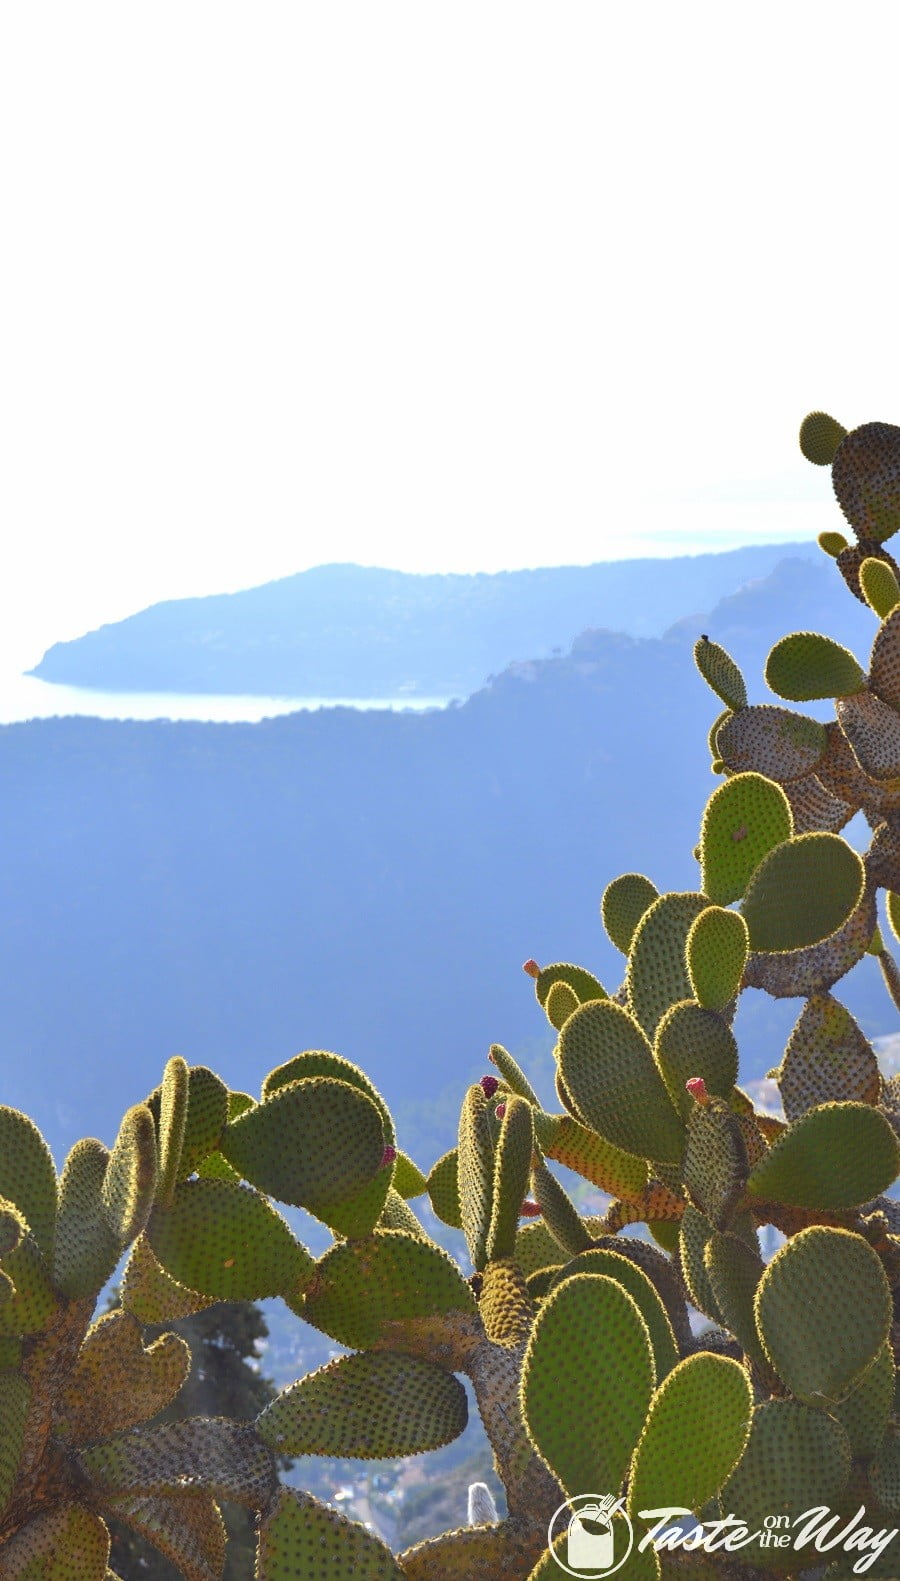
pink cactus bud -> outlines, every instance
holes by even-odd
[[[707,1104],[709,1101],[709,1095],[706,1088],[705,1081],[702,1077],[697,1077],[687,1080],[686,1085],[687,1090],[699,1104]]]
[[[527,961],[523,964],[523,971],[528,975],[536,979],[540,973],[540,969],[536,961],[532,958]]]
[[[396,1148],[390,1145],[386,1145],[383,1152],[381,1163],[381,1167],[385,1167],[391,1164],[396,1160],[397,1154]]]
[[[502,1121],[506,1111],[506,1106],[505,1101],[497,1104],[495,1111],[496,1117]]]
[[[480,1085],[485,1095],[488,1099],[492,1098],[498,1089],[499,1081],[497,1077],[492,1075],[485,1075],[480,1080]]]
[[[522,1204],[520,1211],[520,1216],[529,1219],[540,1216],[542,1211],[540,1207],[536,1202],[527,1199]]]

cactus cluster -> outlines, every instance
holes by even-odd
[[[174,1057],[158,1089],[126,1114],[114,1147],[79,1141],[59,1174],[39,1131],[21,1112],[0,1107],[0,1581],[112,1581],[106,1517],[130,1524],[192,1581],[220,1579],[226,1550],[219,1501],[234,1500],[258,1513],[258,1580],[547,1581],[565,1573],[547,1539],[552,1516],[568,1498],[603,1492],[619,1502],[613,1521],[645,1536],[648,1511],[677,1505],[707,1523],[738,1515],[752,1534],[738,1555],[635,1546],[622,1573],[636,1580],[849,1573],[870,1528],[869,1576],[900,1576],[900,1536],[875,1548],[900,1522],[900,1418],[895,1411],[900,1214],[888,1192],[900,1170],[900,1095],[834,987],[867,952],[876,956],[893,1002],[900,1008],[900,975],[878,929],[877,894],[900,938],[900,572],[884,545],[900,524],[900,429],[873,423],[852,432],[814,413],[800,431],[804,454],[831,471],[855,543],[831,531],[820,542],[875,620],[869,669],[825,635],[794,632],[772,648],[765,679],[782,700],[835,699],[829,725],[775,704],[753,705],[734,659],[706,637],[695,646],[697,667],[723,706],[709,732],[716,788],[701,819],[696,890],[663,894],[642,874],[617,877],[602,896],[602,924],[623,958],[622,984],[610,993],[586,967],[525,963],[553,1035],[558,1111],[547,1113],[511,1053],[494,1044],[491,1073],[463,1096],[457,1146],[424,1175],[401,1150],[384,1100],[362,1070],[334,1053],[307,1050],[268,1074],[258,1100]],[[504,1518],[476,1485],[468,1524],[395,1555],[372,1532],[277,1478],[280,1455],[375,1458],[423,1453],[454,1440],[466,1426],[468,1398],[459,1376],[469,1380],[507,1495]],[[288,1387],[250,1424],[221,1419],[153,1420],[181,1390],[190,1357],[174,1333],[146,1345],[141,1326],[175,1321],[216,1301],[276,1297],[350,1352]],[[760,1110],[740,1086],[734,1008],[748,986],[802,1002],[774,1077],[786,1118]],[[752,1537],[823,1504],[848,1521],[864,1506],[856,1550],[822,1557]],[[433,1240],[411,1204],[425,1196],[440,1221],[465,1233],[470,1275]],[[301,1206],[330,1229],[334,1244],[314,1259],[275,1205]],[[585,1218],[553,1167],[561,1165],[611,1198],[603,1216]],[[96,1299],[126,1253],[121,1310],[95,1318]],[[840,833],[858,811],[873,831],[863,856]],[[759,1236],[770,1225],[784,1242],[767,1264]]]

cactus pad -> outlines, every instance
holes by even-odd
[[[671,1004],[692,995],[685,957],[686,938],[697,915],[708,906],[707,896],[691,892],[663,894],[646,912],[635,933],[626,974],[627,993],[631,1010],[649,1038],[653,1038],[660,1020]]]
[[[58,1311],[59,1299],[51,1280],[50,1271],[33,1236],[29,1234],[3,1259],[3,1271],[14,1287],[14,1292],[0,1304],[0,1336],[37,1334],[47,1328]]]
[[[365,1352],[338,1358],[283,1391],[257,1419],[257,1432],[277,1455],[319,1455],[371,1459],[416,1454],[450,1443],[464,1430],[467,1422],[466,1392],[454,1376],[429,1361],[390,1352]]]
[[[570,1495],[594,1489],[618,1491],[640,1433],[656,1381],[648,1331],[636,1303],[621,1285],[604,1276],[581,1274],[568,1279],[546,1299],[537,1317],[523,1363],[522,1401],[528,1432],[539,1453]]]
[[[869,1368],[856,1388],[839,1404],[833,1407],[831,1413],[846,1431],[854,1457],[871,1457],[877,1450],[884,1436],[894,1405],[895,1371],[893,1355],[889,1341],[885,1343],[874,1363]]]
[[[711,906],[699,914],[688,933],[686,951],[688,970],[694,997],[703,1008],[723,1012],[739,990],[749,948],[746,925],[739,913],[716,906]]]
[[[510,1258],[513,1254],[522,1203],[527,1194],[534,1148],[534,1131],[531,1104],[514,1094],[507,1099],[495,1155],[492,1213],[486,1242],[487,1260]]]
[[[14,1204],[22,1213],[40,1248],[48,1258],[52,1258],[57,1208],[57,1186],[56,1173],[51,1153],[39,1130],[29,1118],[16,1109],[0,1105],[0,1197]]]
[[[859,1206],[884,1191],[900,1172],[900,1146],[888,1121],[880,1111],[868,1105],[854,1102],[831,1102],[817,1106],[794,1121],[753,1168],[746,1185],[753,1196],[799,1207],[837,1210]]]
[[[145,1349],[138,1320],[127,1311],[117,1310],[101,1316],[88,1332],[60,1396],[58,1427],[72,1443],[86,1443],[102,1438],[155,1416],[176,1398],[190,1371],[191,1353],[184,1339],[173,1333],[165,1334]]]
[[[75,1457],[79,1467],[96,1488],[115,1494],[136,1492],[169,1494],[183,1492],[186,1485],[255,1509],[267,1505],[276,1484],[275,1465],[267,1446],[260,1440],[253,1427],[223,1418],[191,1418],[184,1420],[152,1424],[138,1430],[121,1433],[79,1451]]]
[[[81,1139],[72,1149],[66,1161],[61,1179],[53,1267],[53,1280],[62,1293],[73,1298],[96,1296],[113,1273],[121,1255],[119,1239],[110,1226],[103,1203],[103,1187],[110,1155],[105,1146],[96,1139]]]
[[[393,1188],[406,1200],[413,1199],[425,1194],[429,1188],[426,1177],[410,1157],[400,1150],[397,1155],[393,1178]]]
[[[820,1411],[814,1411],[796,1401],[774,1399],[758,1405],[753,1412],[749,1441],[738,1467],[721,1492],[719,1503],[723,1517],[735,1511],[751,1533],[764,1530],[766,1517],[787,1515],[792,1524],[799,1515],[821,1506],[836,1507],[851,1472],[848,1440],[840,1425]],[[795,1574],[798,1563],[809,1564],[792,1546],[780,1550],[753,1542],[740,1550],[742,1564],[776,1565]]]
[[[458,1162],[459,1194],[461,1221],[473,1267],[480,1272],[488,1259],[487,1244],[493,1209],[494,1165],[492,1126],[488,1099],[479,1083],[468,1088],[461,1110],[458,1138]]]
[[[270,1098],[278,1091],[297,1080],[319,1076],[327,1076],[347,1083],[365,1094],[381,1113],[384,1129],[384,1137],[386,1145],[394,1145],[396,1141],[392,1117],[383,1097],[362,1069],[349,1060],[328,1051],[310,1050],[297,1055],[274,1070],[265,1079],[262,1089],[262,1100]]]
[[[305,1577],[327,1576],[329,1581],[404,1581],[405,1574],[386,1546],[362,1525],[349,1521],[331,1508],[298,1489],[282,1487],[272,1508],[263,1518],[260,1529],[257,1573],[261,1581],[302,1581]]]
[[[815,1106],[830,1101],[850,1100],[875,1105],[880,1097],[881,1081],[875,1052],[848,1010],[829,993],[810,995],[792,1032],[780,1066],[775,1074],[787,1119],[793,1121]]]
[[[765,1266],[759,1252],[742,1237],[729,1232],[717,1232],[709,1238],[704,1251],[704,1264],[716,1306],[722,1317],[723,1324],[735,1337],[746,1354],[766,1376],[768,1365],[756,1328],[754,1297]]]
[[[563,1266],[565,1255],[557,1240],[540,1220],[520,1227],[516,1237],[515,1259],[522,1271],[528,1276],[551,1267]]]
[[[866,601],[881,620],[887,618],[900,601],[900,586],[890,565],[880,558],[873,557],[863,560],[859,574],[861,588]]]
[[[754,771],[735,775],[718,788],[709,799],[703,817],[700,842],[702,881],[705,893],[715,905],[724,906],[742,897],[755,870],[768,853],[792,836],[793,824],[789,802],[784,791]],[[691,991],[689,984],[687,991],[677,997],[688,997]]]
[[[214,1298],[192,1290],[181,1284],[160,1266],[143,1234],[134,1244],[124,1272],[120,1294],[123,1306],[143,1324],[154,1324],[180,1320],[213,1304]]]
[[[433,1210],[440,1220],[451,1227],[461,1230],[462,1224],[458,1177],[458,1150],[454,1148],[439,1159],[433,1167],[428,1177],[427,1188]]]
[[[723,1099],[707,1097],[704,1102],[694,1102],[687,1126],[687,1141],[683,1165],[684,1184],[695,1204],[715,1228],[723,1229],[731,1222],[740,1201],[749,1172],[746,1146],[741,1127],[741,1119]]]
[[[157,1179],[157,1147],[155,1125],[150,1107],[143,1104],[134,1106],[125,1113],[109,1159],[101,1194],[108,1225],[123,1251],[145,1227],[153,1203]]]
[[[630,1199],[639,1196],[648,1181],[648,1168],[645,1160],[623,1151],[594,1131],[587,1129],[568,1115],[549,1115],[537,1110],[534,1116],[535,1136],[541,1151],[548,1157],[572,1170],[612,1196]]]
[[[831,465],[839,447],[849,432],[844,426],[824,412],[814,412],[807,415],[801,424],[799,441],[801,450],[806,459],[817,465]]]
[[[715,736],[718,751],[731,773],[755,772],[781,785],[798,780],[813,772],[826,750],[827,738],[824,726],[814,719],[774,705],[764,704],[747,708],[723,721]]]
[[[739,667],[723,647],[702,635],[696,642],[694,648],[694,658],[698,669],[711,688],[728,709],[735,711],[743,709],[747,704],[746,686]]]
[[[184,1575],[185,1581],[219,1581],[225,1566],[227,1533],[218,1506],[210,1496],[191,1491],[183,1494],[127,1495],[108,1497],[103,1504],[107,1513],[124,1522],[149,1542]]]
[[[479,1303],[479,1312],[488,1338],[496,1345],[516,1349],[524,1342],[530,1331],[535,1315],[535,1307],[532,1292],[518,1264],[512,1258],[498,1258],[488,1263],[484,1272]]]
[[[560,1030],[568,1018],[580,1004],[578,997],[569,984],[560,979],[552,984],[548,993],[544,1007],[549,1021],[555,1030]]]
[[[572,989],[581,1003],[596,999],[604,999],[608,996],[603,986],[594,975],[582,967],[568,963],[554,963],[540,970],[535,980],[535,990],[537,998],[542,1007],[546,1009],[546,1002],[550,989],[555,982],[561,981],[567,983]]]
[[[841,1229],[814,1226],[799,1232],[778,1251],[763,1275],[756,1293],[756,1325],[769,1362],[797,1399],[826,1412],[847,1398],[877,1357],[889,1333],[892,1315],[891,1293],[878,1255],[860,1236]]]
[[[834,640],[816,633],[799,632],[788,635],[775,644],[768,657],[765,669],[766,682],[775,694],[790,701],[802,701],[850,696],[863,690],[866,684],[865,674],[852,653]]]
[[[601,903],[601,913],[604,926],[611,941],[626,957],[631,948],[635,931],[647,910],[659,897],[659,892],[654,884],[642,874],[628,873],[613,880],[605,889]]]
[[[17,1372],[2,1372],[0,1376],[0,1522],[14,1490],[24,1447],[26,1422],[31,1392],[27,1380]]]
[[[747,886],[741,909],[748,928],[751,950],[769,952],[795,951],[818,943],[836,933],[854,913],[862,897],[865,873],[861,857],[839,836],[823,833],[810,833],[786,840],[763,859]]]
[[[876,422],[863,425],[849,433],[841,443],[832,465],[832,483],[842,512],[859,537],[883,542],[895,532],[900,524],[900,429],[890,424]]]
[[[524,1099],[535,1108],[540,1108],[540,1102],[534,1090],[515,1059],[503,1046],[495,1043],[491,1045],[488,1058],[496,1067],[502,1079],[512,1093]],[[561,982],[551,986],[551,994],[554,987],[568,987]]]
[[[884,702],[895,707],[900,706],[900,610],[894,610],[883,621],[873,643],[870,662],[870,687]]]
[[[542,1212],[545,1225],[562,1249],[571,1256],[577,1255],[591,1244],[591,1237],[574,1204],[560,1183],[542,1161],[534,1167],[532,1178],[534,1195]]]
[[[39,1514],[13,1535],[3,1546],[0,1570],[4,1581],[104,1581],[110,1546],[109,1532],[100,1517],[81,1504],[67,1503],[61,1507]]]
[[[752,1405],[752,1392],[746,1372],[734,1360],[702,1352],[682,1360],[656,1389],[634,1456],[628,1496],[628,1510],[633,1518],[640,1510],[680,1505],[698,1513],[732,1473],[747,1443]]]
[[[684,1145],[683,1123],[670,1100],[646,1036],[631,1014],[609,1000],[583,1005],[567,1022],[560,1036],[560,1072],[579,1112],[595,1130],[625,1152],[646,1158],[679,1163]]]
[[[157,1204],[148,1225],[147,1236],[156,1258],[178,1283],[220,1300],[253,1300],[276,1295],[297,1294],[311,1276],[316,1263],[293,1235],[285,1221],[258,1192],[226,1181],[199,1179],[179,1183],[170,1209]]]
[[[551,1290],[574,1275],[582,1273],[604,1275],[617,1281],[633,1298],[647,1327],[658,1385],[678,1362],[678,1351],[670,1320],[658,1291],[646,1273],[631,1259],[607,1247],[595,1247],[583,1252],[552,1276]]]
[[[657,1030],[653,1053],[671,1101],[685,1121],[692,1112],[695,1103],[686,1089],[686,1082],[692,1077],[702,1077],[709,1092],[723,1098],[730,1096],[738,1075],[738,1048],[731,1029],[716,1011],[703,1008],[693,1000],[684,1000],[672,1006],[662,1019]]]
[[[170,1206],[178,1176],[187,1117],[190,1074],[186,1062],[178,1055],[167,1061],[161,1089],[159,1122],[159,1171],[157,1185],[158,1199],[166,1206]]]
[[[894,707],[870,691],[855,696],[838,700],[836,704],[837,719],[864,774],[877,784],[892,788],[900,778],[900,715]]]
[[[441,1313],[475,1314],[474,1295],[451,1258],[431,1242],[396,1231],[377,1231],[366,1239],[336,1244],[320,1260],[304,1300],[295,1306],[306,1320],[347,1347],[364,1349],[394,1335],[398,1341],[404,1330]]]

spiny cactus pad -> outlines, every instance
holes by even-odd
[[[738,1207],[749,1172],[746,1146],[739,1117],[724,1100],[708,1096],[701,1102],[694,1102],[687,1126],[687,1141],[683,1163],[684,1184],[694,1203],[715,1228],[722,1229],[729,1225]]]
[[[628,873],[613,880],[605,889],[601,903],[601,913],[604,926],[610,939],[623,954],[628,955],[636,929],[647,910],[659,896],[659,892],[654,884],[642,874]]]
[[[529,1284],[517,1263],[511,1257],[491,1260],[484,1271],[479,1302],[479,1311],[487,1336],[495,1345],[517,1350],[528,1336],[535,1316],[534,1298]]]
[[[77,1452],[76,1462],[95,1487],[114,1493],[180,1493],[191,1487],[256,1509],[266,1504],[274,1492],[276,1480],[274,1459],[252,1426],[222,1418],[193,1418],[150,1425],[136,1431],[121,1433]]]
[[[749,1380],[743,1368],[731,1359],[702,1352],[682,1360],[659,1385],[650,1403],[648,1415],[634,1454],[627,1506],[633,1518],[639,1510],[681,1505],[698,1513],[736,1467],[747,1442],[753,1398]]]
[[[884,701],[873,692],[863,692],[856,696],[836,700],[835,711],[841,728],[863,773],[872,781],[892,789],[900,778],[900,716],[894,706]]]
[[[512,1257],[522,1204],[527,1194],[534,1147],[533,1109],[530,1103],[514,1094],[507,1099],[495,1155],[492,1213],[486,1242],[487,1260]]]
[[[186,1581],[220,1581],[225,1565],[227,1532],[217,1504],[210,1496],[191,1491],[183,1494],[126,1495],[106,1496],[103,1510],[147,1540],[184,1575]]]
[[[798,1399],[825,1412],[845,1400],[876,1359],[889,1333],[892,1316],[891,1291],[878,1255],[860,1236],[843,1229],[813,1226],[799,1232],[781,1248],[764,1272],[756,1294],[757,1328],[769,1362]]]
[[[187,1064],[181,1056],[175,1056],[167,1062],[162,1083],[159,1119],[159,1172],[157,1184],[158,1199],[166,1206],[170,1206],[178,1177],[187,1116],[190,1076]]]
[[[875,1361],[869,1368],[860,1382],[843,1401],[831,1408],[831,1413],[840,1423],[847,1434],[854,1457],[869,1457],[875,1454],[884,1436],[893,1409],[896,1371],[890,1343],[886,1341]]]
[[[435,1214],[446,1224],[457,1229],[462,1229],[462,1224],[458,1177],[458,1149],[454,1148],[440,1158],[433,1167],[428,1177],[427,1184],[430,1201]]]
[[[774,705],[764,704],[747,708],[723,721],[716,733],[718,753],[732,773],[755,772],[779,784],[794,782],[813,772],[826,750],[827,738],[824,726],[814,719]]]
[[[715,693],[728,708],[735,711],[742,709],[747,705],[747,694],[744,679],[738,666],[723,647],[705,636],[701,636],[694,645],[694,660],[701,674]]]
[[[839,836],[823,833],[808,833],[783,842],[765,857],[749,882],[741,907],[748,929],[751,948],[755,951],[795,951],[817,943],[837,932],[854,912],[864,892],[865,871],[860,856]]]
[[[630,1009],[651,1040],[664,1013],[672,1003],[691,996],[692,991],[685,958],[686,939],[691,926],[697,916],[709,904],[706,896],[692,892],[673,892],[662,895],[648,910],[636,930],[628,962],[626,981]]]
[[[807,415],[801,424],[799,440],[801,450],[806,459],[817,465],[831,465],[839,447],[848,432],[844,426],[826,413],[816,411]]]
[[[878,1103],[881,1082],[877,1060],[872,1048],[849,1011],[829,993],[809,997],[791,1034],[780,1066],[775,1074],[787,1119],[795,1120],[815,1106],[829,1101],[850,1100],[870,1104]]]
[[[793,835],[793,821],[787,796],[781,788],[753,771],[734,775],[715,791],[708,801],[702,821],[700,846],[703,889],[711,902],[724,907],[742,897],[752,876],[764,857]]]
[[[678,1362],[678,1351],[671,1323],[660,1295],[648,1276],[634,1261],[607,1247],[595,1247],[581,1253],[552,1276],[551,1290],[574,1275],[585,1273],[604,1275],[617,1281],[633,1298],[647,1326],[658,1385]]]
[[[59,1204],[53,1262],[53,1279],[62,1294],[74,1298],[95,1296],[112,1275],[122,1254],[119,1239],[110,1225],[103,1201],[103,1188],[110,1156],[106,1147],[96,1139],[86,1138],[76,1143],[67,1158],[60,1181]]]
[[[657,1030],[653,1053],[671,1101],[685,1121],[693,1112],[694,1102],[686,1088],[686,1082],[693,1077],[702,1077],[710,1094],[726,1098],[730,1096],[738,1076],[738,1047],[730,1027],[715,1011],[703,1008],[693,1000],[684,1000],[668,1009]]]
[[[699,914],[689,930],[686,945],[687,964],[694,997],[702,1007],[715,1011],[724,1011],[739,989],[749,950],[749,944],[746,925],[739,913],[717,906],[711,906]]]
[[[189,1373],[191,1358],[189,1346],[175,1333],[165,1334],[148,1347],[143,1344],[140,1324],[132,1314],[119,1310],[101,1316],[88,1332],[60,1396],[56,1428],[73,1443],[85,1443],[102,1438],[155,1416],[177,1396]]]
[[[363,1526],[347,1520],[331,1508],[298,1489],[282,1488],[272,1510],[264,1518],[260,1527],[258,1574],[260,1581],[301,1581],[305,1577],[327,1576],[329,1581],[405,1581],[405,1574],[386,1546]]]
[[[560,1036],[560,1069],[567,1089],[571,1092],[579,1115],[616,1146],[633,1155],[675,1163],[680,1161],[684,1145],[683,1123],[673,1107],[644,1032],[632,1015],[610,1000],[585,1004],[568,1020]]]
[[[145,1227],[153,1203],[157,1180],[157,1145],[154,1121],[149,1106],[142,1104],[131,1107],[124,1116],[110,1156],[102,1188],[102,1199],[109,1226],[123,1251]]]
[[[108,1530],[100,1517],[83,1505],[73,1502],[40,1514],[14,1534],[1,1550],[0,1573],[4,1581],[104,1581],[110,1546]]]
[[[146,1238],[143,1234],[134,1244],[124,1272],[120,1294],[123,1306],[143,1324],[154,1324],[180,1320],[213,1304],[215,1298],[192,1290],[175,1280],[158,1262]]]
[[[198,1179],[179,1183],[170,1209],[159,1204],[154,1210],[146,1234],[157,1260],[181,1285],[221,1300],[248,1300],[283,1294],[297,1294],[313,1274],[315,1261],[293,1235],[285,1221],[260,1194],[245,1186],[209,1179]]]
[[[22,1213],[38,1244],[47,1257],[52,1258],[57,1208],[57,1180],[52,1156],[42,1135],[32,1121],[18,1110],[0,1105],[0,1196],[15,1205]]]
[[[570,1495],[595,1489],[618,1491],[643,1425],[656,1380],[648,1330],[634,1299],[618,1283],[604,1276],[581,1274],[568,1279],[547,1298],[538,1314],[526,1353],[522,1377],[522,1402],[528,1431],[539,1453]]]
[[[257,1432],[276,1454],[333,1456],[368,1459],[417,1454],[451,1442],[465,1429],[468,1411],[465,1391],[454,1375],[423,1359],[389,1352],[363,1352],[334,1360],[282,1392],[257,1420]]]
[[[841,510],[859,537],[883,542],[895,532],[900,524],[900,429],[888,423],[872,422],[853,429],[840,444],[832,465],[832,483]]]
[[[405,1328],[440,1313],[475,1313],[473,1293],[452,1260],[435,1244],[397,1231],[376,1231],[366,1239],[336,1244],[317,1262],[315,1276],[298,1311],[311,1323],[344,1345],[360,1349],[375,1345],[386,1335]]]
[[[804,1512],[820,1506],[835,1508],[843,1492],[850,1472],[850,1452],[846,1434],[835,1420],[796,1401],[771,1399],[754,1407],[749,1441],[737,1469],[722,1490],[718,1502],[723,1517],[736,1511],[750,1532],[765,1531],[766,1517],[787,1515],[791,1523]],[[740,1549],[741,1563],[780,1567],[793,1573],[800,1557],[792,1545],[782,1550],[754,1543]]]
[[[494,1157],[490,1102],[479,1083],[468,1088],[461,1110],[458,1137],[458,1171],[461,1221],[473,1267],[479,1272],[484,1268],[488,1254],[488,1238],[492,1217],[494,1185]]]
[[[603,986],[591,972],[579,966],[568,963],[555,963],[542,968],[535,979],[535,990],[538,1001],[544,1008],[551,987],[556,982],[561,981],[567,983],[573,990],[582,1004],[595,998],[604,999],[608,996]]]
[[[565,1022],[578,1006],[580,1002],[575,992],[569,984],[560,979],[551,984],[544,1007],[550,1024],[557,1030],[561,1029]]]
[[[851,1102],[828,1102],[809,1111],[794,1121],[753,1168],[746,1184],[752,1196],[800,1207],[836,1210],[859,1206],[884,1191],[900,1172],[900,1151],[895,1133],[883,1113],[867,1104]]]
[[[328,1076],[347,1083],[365,1094],[375,1105],[382,1117],[385,1143],[392,1146],[396,1141],[393,1120],[384,1099],[365,1072],[352,1062],[337,1054],[320,1050],[308,1050],[295,1056],[269,1073],[263,1082],[262,1099],[266,1100],[284,1087],[298,1080],[321,1076]],[[229,1118],[237,1118],[233,1113]]]
[[[58,1313],[59,1297],[52,1283],[50,1271],[34,1237],[28,1234],[3,1261],[3,1271],[14,1287],[14,1294],[0,1305],[0,1336],[38,1334],[47,1328]]]
[[[536,1108],[540,1107],[539,1099],[524,1073],[513,1056],[501,1045],[495,1043],[491,1045],[489,1052],[489,1060],[497,1069],[500,1076],[510,1090]],[[567,986],[561,983],[554,984],[551,988]]]
[[[860,568],[860,582],[866,601],[881,620],[886,618],[900,602],[900,588],[891,566],[880,558],[865,558]]]
[[[648,1180],[648,1168],[645,1160],[622,1150],[597,1133],[581,1125],[569,1115],[551,1115],[535,1110],[534,1123],[536,1140],[544,1155],[569,1168],[614,1197],[633,1198],[640,1195]]]
[[[883,701],[895,707],[900,706],[900,610],[894,609],[883,621],[874,639],[870,662],[870,687]]]
[[[765,1266],[759,1252],[742,1237],[729,1232],[717,1232],[708,1239],[704,1252],[704,1265],[716,1306],[722,1316],[723,1324],[735,1337],[750,1360],[765,1371],[768,1364],[757,1332],[754,1305],[756,1291]]]
[[[545,1225],[562,1249],[570,1256],[577,1255],[591,1244],[591,1237],[584,1222],[564,1188],[542,1161],[534,1166],[532,1177],[532,1188],[537,1202],[542,1212]]]
[[[816,633],[798,632],[785,637],[775,644],[768,657],[765,670],[766,682],[775,694],[792,702],[849,696],[864,689],[866,682],[865,674],[852,653],[834,640]]]
[[[23,1450],[26,1421],[31,1393],[29,1384],[19,1372],[0,1372],[0,1523],[14,1489]]]

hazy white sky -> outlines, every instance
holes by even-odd
[[[801,461],[795,435],[803,413],[821,405],[852,426],[875,417],[900,420],[897,356],[896,7],[861,0],[852,13],[804,0],[743,6],[651,0],[644,4],[399,0],[227,3],[37,3],[0,9],[0,385],[5,566],[0,588],[0,659],[33,663],[47,644],[165,597],[242,587],[328,559],[420,569],[491,569],[811,535],[839,524],[827,475]]]

